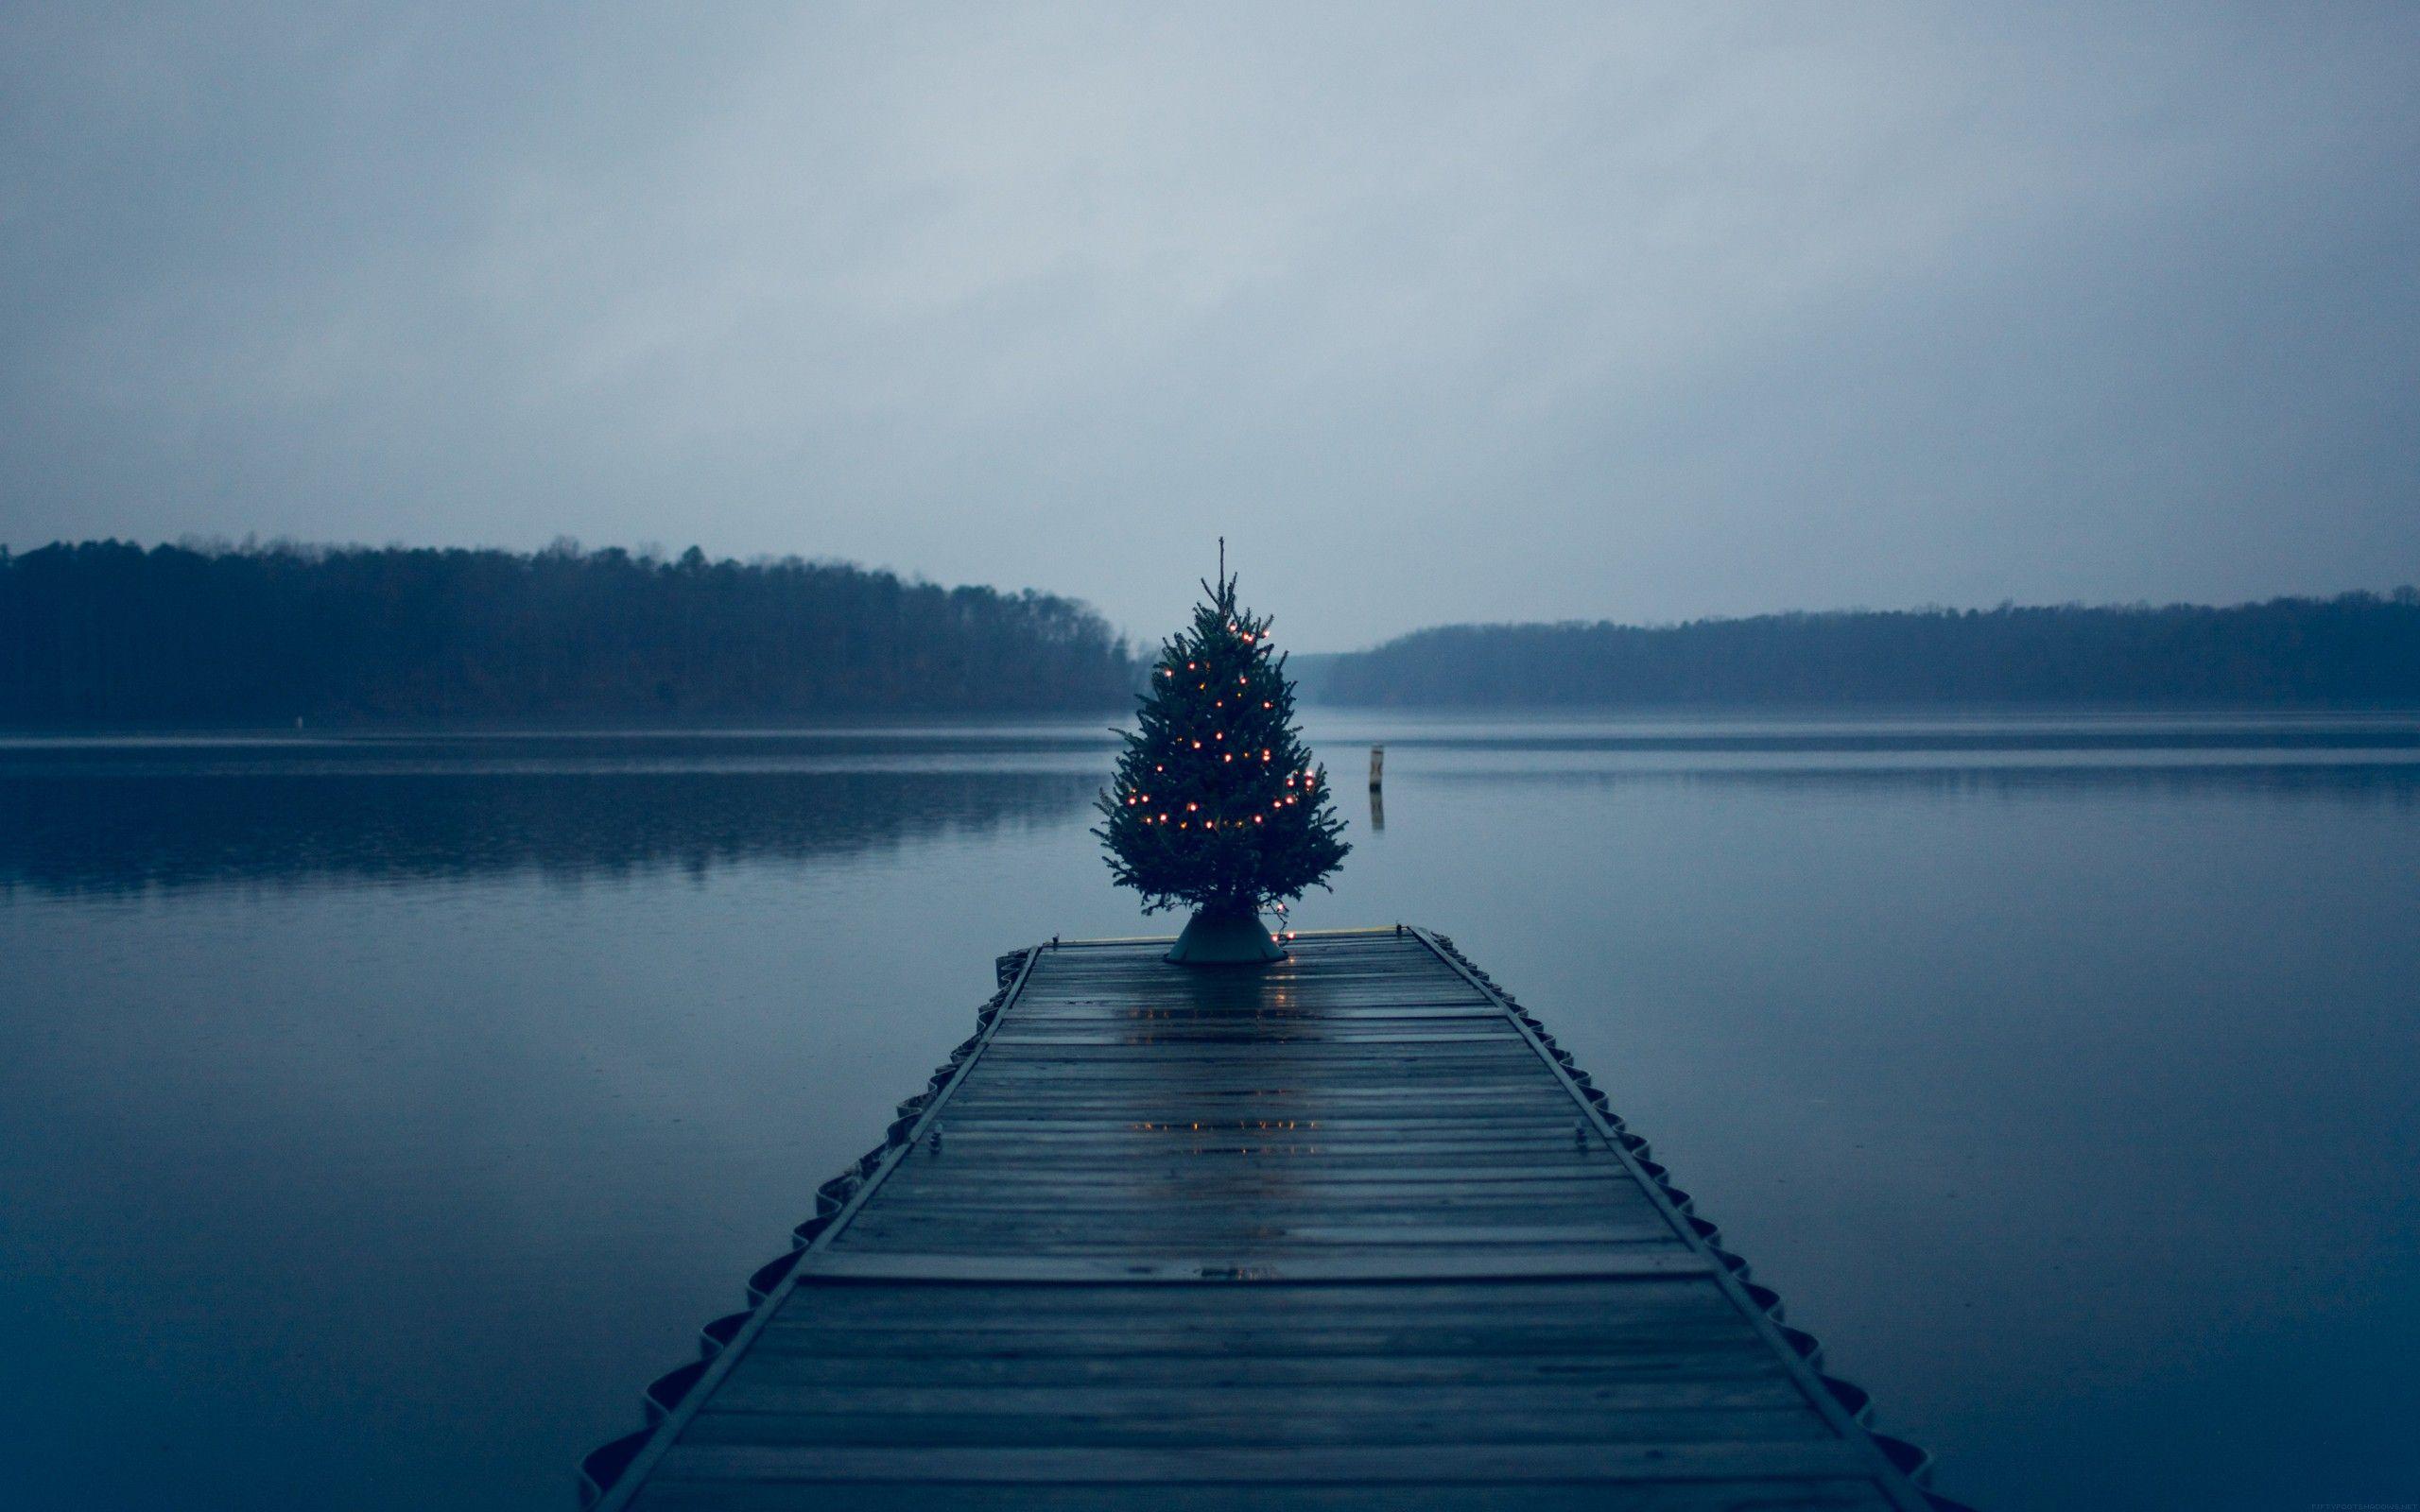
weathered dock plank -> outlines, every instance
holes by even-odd
[[[1888,1443],[1869,1435],[1753,1290],[1536,1026],[1431,936],[1390,930],[1300,939],[1290,960],[1255,971],[1194,971],[1161,962],[1165,942],[1069,943],[1029,953],[990,1025],[861,1176],[710,1366],[700,1369],[604,1499],[613,1510],[806,1508],[1187,1509],[1927,1507]]]

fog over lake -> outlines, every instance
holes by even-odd
[[[12,1506],[567,1505],[575,1456],[636,1424],[641,1385],[693,1354],[696,1326],[740,1304],[742,1281],[971,1025],[999,953],[1046,937],[1142,932],[1086,833],[1114,745],[1096,723],[728,735],[11,740],[0,751],[0,1328],[16,1356],[0,1387]],[[1991,1507],[2256,1507],[2403,1499],[2420,1480],[2420,1216],[2412,858],[2420,853],[2420,718],[2182,715],[1450,720],[1313,712],[1309,733],[1338,777],[1356,852],[1305,927],[1414,920],[1448,933],[1546,1020],[1844,1374],[1876,1393],[1884,1427],[1942,1455],[1941,1489]],[[1360,796],[1368,744],[1388,745],[1383,830]]]

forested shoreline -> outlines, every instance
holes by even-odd
[[[677,558],[563,546],[534,554],[481,549],[154,547],[101,541],[0,555],[0,725],[20,728],[234,727],[438,721],[516,723],[757,721],[869,713],[1065,712],[1123,708],[1133,688],[1132,663],[1123,641],[1086,606],[1056,595],[927,584],[837,562],[711,560],[694,547]]]
[[[2231,607],[2061,607],[1778,614],[1649,627],[1600,623],[1454,626],[1422,629],[1369,650],[1318,660],[1307,691],[1323,702],[1352,705],[1520,708],[1569,707],[2064,704],[2367,707],[2420,705],[2420,593],[2407,586],[2389,595],[2357,593],[2325,599],[2288,598]]]
[[[695,548],[673,559],[626,551],[155,546],[99,541],[0,555],[0,726],[18,730],[443,723],[514,726],[791,722],[862,715],[1124,712],[1139,677],[1127,644],[1097,613],[1064,596],[922,583],[840,562],[711,560]],[[1779,614],[1646,627],[1607,622],[1446,626],[1415,631],[1366,651],[1294,658],[1307,697],[1326,704],[1448,708],[2061,704],[2316,708],[2420,706],[2420,591],[2222,606],[2055,607]]]

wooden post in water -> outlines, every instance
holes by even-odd
[[[1369,788],[1374,794],[1381,790],[1384,751],[1383,745],[1375,745],[1371,747],[1369,781]]]

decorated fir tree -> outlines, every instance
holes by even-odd
[[[1283,954],[1260,921],[1261,910],[1324,883],[1349,849],[1329,799],[1324,772],[1313,763],[1293,722],[1293,687],[1269,640],[1270,620],[1242,610],[1222,561],[1218,584],[1202,583],[1209,601],[1197,607],[1191,629],[1164,642],[1111,788],[1098,802],[1106,822],[1094,832],[1104,843],[1115,880],[1142,893],[1146,913],[1184,903],[1197,911],[1168,959],[1194,964],[1269,960]]]

